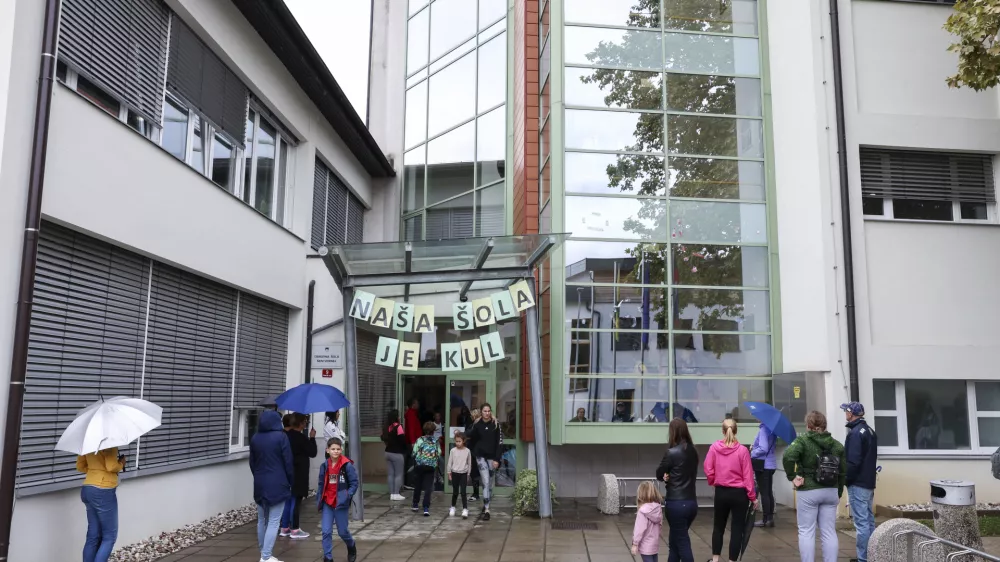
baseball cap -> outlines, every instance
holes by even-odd
[[[865,411],[864,407],[861,403],[857,402],[849,402],[840,405],[840,409],[846,411],[850,412],[854,415],[859,417],[865,415]]]

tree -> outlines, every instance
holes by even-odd
[[[944,27],[948,31],[958,37],[958,41],[949,46],[948,50],[957,53],[959,58],[956,74],[946,79],[950,87],[956,88],[964,86],[980,91],[997,86],[1000,81],[1000,15],[1000,0],[958,0],[954,8],[954,12],[948,19]]]

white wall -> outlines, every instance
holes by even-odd
[[[212,517],[220,513],[253,503],[253,481],[246,459],[207,467],[123,480],[117,491],[119,507],[119,533],[116,545],[129,544]],[[54,562],[79,559],[85,539],[87,520],[84,506],[80,501],[79,487],[57,492],[26,497],[15,502],[9,559],[39,562]]]

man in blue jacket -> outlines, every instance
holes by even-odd
[[[875,528],[875,520],[873,511],[874,491],[876,487],[877,467],[877,435],[864,419],[865,411],[863,405],[856,401],[840,405],[846,416],[848,432],[845,442],[845,452],[847,466],[846,481],[851,511],[857,532],[857,558],[852,560],[867,562],[867,550],[869,539]]]
[[[258,542],[261,553],[261,562],[282,562],[272,557],[272,551],[277,537],[280,520],[285,502],[291,498],[291,489],[294,478],[293,459],[288,438],[283,429],[281,416],[277,411],[265,410],[261,415],[257,432],[251,440],[249,461],[254,480],[254,501],[257,505],[258,515]]]

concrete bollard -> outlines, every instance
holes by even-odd
[[[945,560],[945,553],[943,547],[939,544],[925,546],[918,552],[916,546],[929,539],[909,534],[903,535],[896,539],[895,534],[910,531],[921,531],[931,535],[935,535],[929,528],[913,520],[900,518],[890,520],[878,525],[870,538],[868,548],[868,562],[917,562]]]
[[[601,474],[599,482],[597,499],[598,509],[604,514],[618,515],[620,511],[620,500],[618,482],[616,476],[612,474]]]
[[[935,531],[939,537],[980,551],[983,549],[976,507],[975,484],[967,481],[947,480],[930,481],[931,491],[931,500]]]

